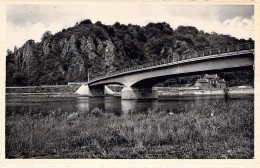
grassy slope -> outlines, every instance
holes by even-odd
[[[186,106],[180,114],[170,114],[161,108],[159,111],[151,110],[143,112],[125,114],[121,116],[116,116],[111,113],[106,113],[99,109],[95,109],[90,112],[82,112],[64,113],[57,111],[53,111],[46,114],[36,114],[12,115],[6,116],[6,157],[9,158],[110,158],[252,158],[254,155],[254,113],[252,100],[248,100],[243,103],[239,103],[235,102],[228,105],[218,102],[212,103],[206,108],[202,105],[194,110],[192,106]]]

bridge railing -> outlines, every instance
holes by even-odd
[[[193,53],[185,54],[178,56],[177,59],[165,59],[153,62],[146,63],[142,65],[140,65],[133,67],[128,68],[113,72],[110,72],[112,73],[97,77],[91,80],[92,81],[100,79],[105,77],[109,77],[114,75],[136,70],[148,68],[166,64],[171,63],[179,62],[179,61],[191,59],[201,57],[209,56],[213,55],[217,55],[234,52],[239,52],[241,51],[254,49],[254,42],[252,42],[248,43],[241,44],[234,46],[230,46],[221,48],[211,49]]]

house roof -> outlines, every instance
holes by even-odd
[[[205,79],[213,79],[220,78],[216,75],[218,74],[213,75],[209,75],[207,74],[202,78]]]
[[[225,79],[222,79],[217,82],[221,83],[227,83],[223,80]]]
[[[208,83],[208,80],[206,79],[199,79],[195,82],[198,83]]]

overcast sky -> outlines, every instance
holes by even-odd
[[[183,6],[185,5],[147,4],[122,4],[117,3],[113,4],[91,3],[93,4],[87,4],[73,5],[69,4],[63,5],[59,4],[51,5],[7,5],[7,48],[12,49],[13,51],[14,46],[20,47],[29,39],[33,39],[37,42],[39,42],[42,35],[45,31],[50,30],[53,34],[61,30],[75,25],[76,22],[87,19],[91,19],[93,23],[100,21],[104,24],[111,25],[118,21],[124,24],[137,24],[143,26],[150,22],[168,22],[174,30],[180,25],[189,26],[194,26],[201,30],[208,32],[214,31],[223,34],[229,34],[232,36],[239,38],[253,38],[254,30],[254,10],[253,6],[245,5],[189,5]]]

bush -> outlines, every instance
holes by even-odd
[[[104,112],[100,109],[98,108],[96,108],[92,110],[91,113],[93,115],[96,117],[100,117],[104,116]]]

